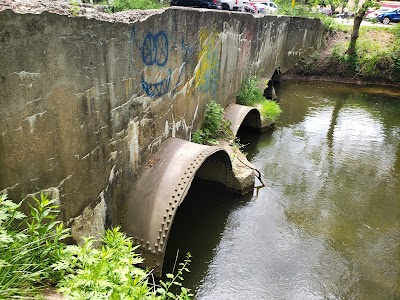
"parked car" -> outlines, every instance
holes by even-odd
[[[335,15],[335,18],[341,18],[345,19],[354,17],[354,12],[346,12],[348,11],[338,14]]]
[[[217,9],[217,0],[171,0],[170,5],[173,6],[185,6],[202,8]]]
[[[276,13],[278,11],[278,7],[274,2],[270,1],[268,2],[259,2],[267,6],[267,11],[270,13]]]
[[[398,9],[391,10],[378,15],[377,18],[378,20],[384,24],[389,24],[392,22],[400,22],[400,8],[396,8]]]
[[[269,11],[267,11],[267,6],[261,3],[257,2],[253,2],[243,1],[243,8],[242,10],[246,12],[255,13],[265,14]]]
[[[247,1],[243,1],[242,11],[250,13],[256,13],[256,7],[251,3]]]
[[[221,8],[224,10],[242,11],[243,5],[243,0],[219,0]]]
[[[326,14],[324,15],[332,16],[332,10],[328,8],[320,8],[319,11],[321,14]]]
[[[375,11],[369,12],[371,13],[366,14],[366,18],[367,20],[371,20],[376,19],[376,18],[378,15],[388,11],[393,10],[392,8],[382,7],[384,8],[381,8]]]

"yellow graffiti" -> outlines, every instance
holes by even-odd
[[[201,50],[198,54],[198,65],[195,71],[195,78],[196,86],[198,86],[202,92],[210,92],[211,94],[215,94],[218,88],[219,82],[220,54],[220,49],[221,47],[218,34],[215,32],[211,32],[206,28],[202,28],[199,34],[200,46]]]

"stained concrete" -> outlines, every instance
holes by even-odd
[[[132,195],[132,186],[145,159],[157,150],[162,142],[171,136],[189,140],[192,132],[200,127],[207,102],[214,99],[224,107],[234,102],[242,81],[251,74],[260,71],[263,78],[270,78],[278,67],[283,74],[303,55],[320,45],[323,24],[316,19],[274,16],[255,17],[249,14],[193,9],[176,9],[170,8],[131,22],[107,21],[62,15],[46,12],[38,14],[23,14],[8,10],[0,11],[0,161],[0,189],[9,193],[10,198],[20,199],[22,195],[52,188],[59,191],[63,221],[76,220],[98,207],[91,213],[101,215],[104,226],[117,225],[125,213],[119,207]]]

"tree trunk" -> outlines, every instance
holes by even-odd
[[[356,15],[355,14],[353,29],[351,35],[349,46],[346,52],[349,56],[355,55],[356,51],[356,42],[358,38],[360,25],[365,14],[367,10],[367,9],[371,6],[372,2],[367,0],[358,11]]]

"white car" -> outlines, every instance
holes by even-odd
[[[270,13],[276,13],[278,9],[278,7],[274,2],[270,1],[268,2],[259,2],[267,6],[267,11]]]
[[[243,5],[243,0],[219,0],[219,3],[221,7],[223,10],[227,10],[242,11]]]
[[[257,2],[255,2],[243,1],[243,11],[255,14],[257,13],[264,14],[268,13],[267,12],[267,6],[261,3]]]

